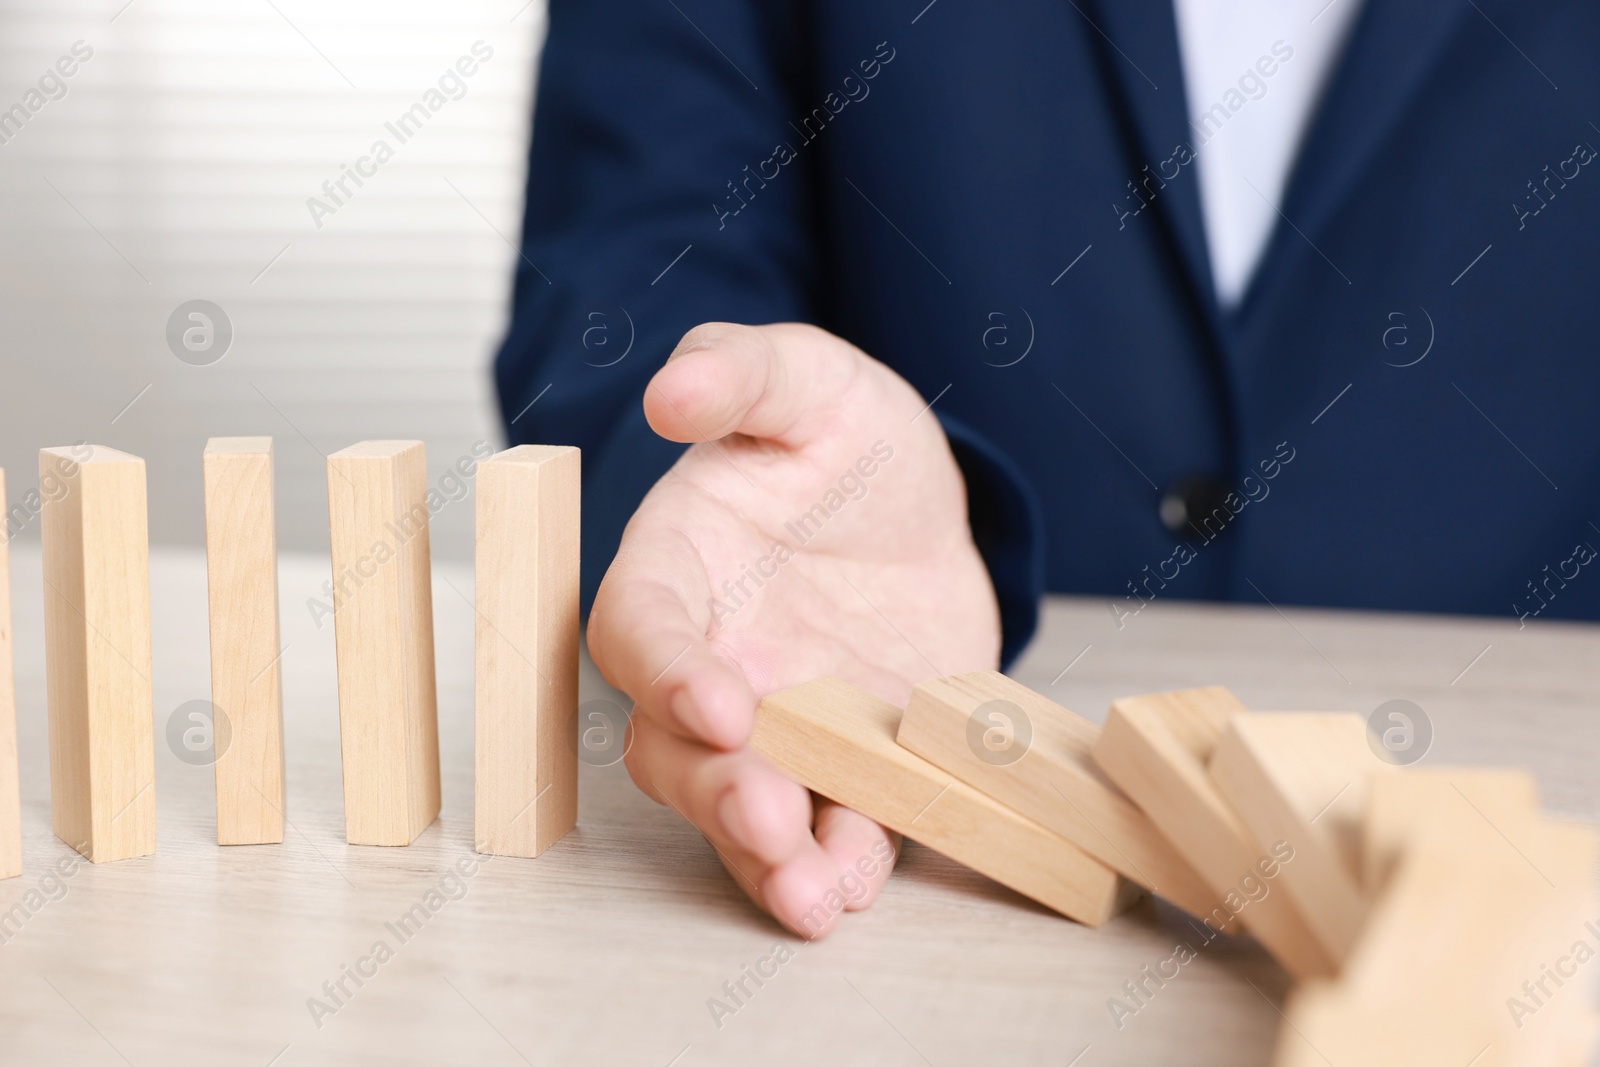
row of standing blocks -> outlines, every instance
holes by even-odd
[[[156,848],[149,570],[144,460],[104,446],[81,445],[41,450],[42,546],[52,825],[56,835],[96,863],[153,854]],[[580,457],[577,448],[523,444],[477,464],[474,839],[480,852],[534,857],[574,826],[577,808],[576,742]],[[427,480],[423,443],[367,440],[326,457],[346,837],[351,844],[408,845],[438,816],[440,797]],[[219,845],[281,843],[286,819],[272,439],[264,437],[212,438],[203,455],[212,702],[230,734],[214,759]],[[7,557],[0,544],[0,878],[21,873]]]

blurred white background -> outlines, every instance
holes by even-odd
[[[533,70],[544,27],[544,0],[104,0],[0,0],[0,456],[12,509],[37,483],[37,448],[86,440],[130,451],[147,459],[152,543],[200,544],[204,535],[199,456],[208,436],[267,434],[276,439],[280,546],[327,551],[324,454],[364,438],[423,438],[432,482],[479,441],[501,447],[488,364],[504,323],[521,213]],[[186,363],[168,346],[167,323],[177,306],[196,299],[214,302],[233,325],[227,354],[209,366]],[[433,520],[434,555],[467,559],[471,549],[471,505],[448,506]],[[371,174],[336,205],[323,188],[381,141],[394,151],[389,162],[362,164]],[[422,103],[408,140],[385,127]],[[314,196],[337,209],[316,223],[306,201]],[[16,532],[23,542],[39,537],[36,518]]]

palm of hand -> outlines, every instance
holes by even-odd
[[[920,679],[996,666],[1000,629],[995,595],[967,525],[965,485],[935,415],[910,386],[886,367],[832,335],[808,326],[707,324],[688,334],[645,392],[645,416],[662,437],[693,444],[648,494],[631,520],[590,613],[589,648],[604,677],[636,701],[628,770],[643,791],[699,826],[748,895],[798,933],[820,937],[834,920],[811,926],[818,901],[841,886],[847,870],[859,870],[867,887],[844,910],[868,907],[892,867],[893,838],[867,817],[813,797],[747,746],[759,696],[824,675],[838,676],[900,704]]]
[[[904,382],[884,369],[881,381],[870,375],[827,433],[792,450],[739,435],[691,447],[640,510],[673,515],[676,532],[688,542],[686,579],[713,649],[740,669],[757,695],[831,673],[902,704],[912,685],[928,677],[996,666],[999,642],[998,614],[986,569],[967,532],[964,483],[933,414]]]

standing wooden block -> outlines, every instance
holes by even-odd
[[[210,438],[203,455],[213,717],[213,735],[220,752],[214,761],[218,845],[277,843],[283,841],[284,778],[273,452],[271,437]]]
[[[425,454],[421,441],[367,441],[329,455],[327,463],[346,831],[349,844],[408,845],[434,820],[440,809],[440,793]]]
[[[1210,914],[1220,899],[1139,808],[1111,783],[1093,762],[1092,749],[1101,728],[994,670],[927,681],[914,689],[898,729],[897,742],[947,772],[1060,835],[1133,882],[1181,906],[1199,918]],[[989,731],[999,731],[996,746],[985,747]],[[1007,721],[1020,711],[1019,722]]]
[[[575,826],[577,815],[577,716],[579,623],[580,451],[572,447],[521,445],[480,463],[477,473],[475,685],[475,842],[479,852],[534,858]]]
[[[0,537],[0,879],[15,877],[22,873],[20,810],[20,797],[16,740],[15,705],[9,571],[9,537]],[[6,498],[4,472],[0,469],[0,511]]]
[[[1278,880],[1327,954],[1342,963],[1354,944],[1368,905],[1360,883],[1361,824],[1368,776],[1396,769],[1377,758],[1368,745],[1366,724],[1360,715],[1336,713],[1273,713],[1233,716],[1208,766],[1215,784],[1248,827],[1261,851],[1282,840],[1294,848],[1294,861],[1283,866]]]
[[[1296,911],[1288,895],[1277,882],[1284,866],[1298,860],[1290,845],[1274,842],[1264,851],[1209,778],[1205,768],[1230,718],[1246,710],[1226,689],[1217,687],[1129,698],[1114,702],[1093,752],[1096,762],[1150,817],[1177,850],[1203,875],[1222,903],[1209,926],[1236,915],[1293,976],[1302,977],[1331,974],[1335,966]]]
[[[96,863],[153,854],[156,841],[147,515],[144,460],[101,445],[42,449],[39,479],[62,487],[62,492],[45,498],[42,509],[44,596],[53,830],[57,836]]]
[[[1069,841],[952,777],[894,742],[901,714],[898,708],[838,679],[823,678],[769,695],[759,705],[751,744],[798,783],[917,841],[1069,917],[1091,926],[1102,925],[1139,897],[1137,889]]]

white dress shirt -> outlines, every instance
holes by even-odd
[[[1190,126],[1210,261],[1220,304],[1231,308],[1239,302],[1280,219],[1283,194],[1302,141],[1361,5],[1359,0],[1174,0]]]

